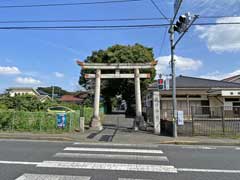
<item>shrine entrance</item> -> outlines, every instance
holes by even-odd
[[[95,74],[85,74],[85,78],[88,79],[95,79],[95,84],[94,105],[94,110],[92,119],[91,124],[91,128],[97,130],[102,130],[103,127],[101,122],[100,119],[99,113],[100,97],[101,83],[101,79],[121,79],[130,78],[134,79],[135,83],[135,95],[136,111],[136,115],[134,120],[133,127],[136,130],[138,130],[140,126],[144,126],[144,120],[142,114],[142,105],[141,96],[140,79],[143,78],[150,78],[151,76],[150,74],[146,74],[140,73],[141,68],[142,69],[150,69],[155,67],[156,63],[157,62],[147,63],[86,63],[78,61],[77,63],[84,69],[95,70]],[[104,74],[103,75],[102,70],[114,70],[116,74]],[[121,73],[121,70],[134,70],[134,73],[124,74],[126,73]]]

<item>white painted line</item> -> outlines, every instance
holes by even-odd
[[[149,179],[137,179],[125,178],[118,178],[118,180],[151,180]]]
[[[152,165],[136,164],[132,164],[112,163],[106,163],[86,162],[79,162],[59,161],[44,161],[44,162],[37,165],[37,167],[43,167],[58,168],[62,168],[81,169],[88,169],[93,170],[91,169],[98,170],[106,170],[125,171],[130,171],[149,172],[156,172],[173,173],[177,173],[177,169],[173,166],[157,165]]]
[[[90,180],[91,177],[81,176],[70,176],[56,175],[40,174],[23,174],[23,175],[19,177],[16,179],[14,180]]]
[[[90,152],[88,151],[95,152],[118,152],[135,153],[144,153],[157,154],[161,154],[164,153],[160,150],[155,150],[139,149],[117,149],[101,148],[88,148],[72,147],[67,147],[63,150],[68,151],[85,151]]]
[[[240,150],[240,148],[236,148],[236,150]]]
[[[23,165],[37,165],[42,162],[31,162],[17,161],[0,161],[0,164],[10,164]]]
[[[160,145],[150,144],[120,144],[104,143],[84,143],[76,142],[72,144],[77,145],[82,145],[97,146],[107,146],[122,147],[137,147],[142,148],[140,147],[147,148],[158,148],[159,146]]]
[[[136,155],[123,155],[105,154],[94,154],[76,153],[57,153],[53,156],[55,157],[70,158],[83,158],[100,159],[107,159],[130,160],[139,160],[156,161],[168,161],[168,158],[165,156],[146,156],[140,155],[142,156]]]
[[[182,149],[196,149],[209,150],[213,150],[218,149],[216,147],[212,147],[200,146],[183,146]]]
[[[183,168],[179,168],[176,170],[183,172],[199,172],[214,173],[235,173],[240,174],[240,170],[228,170],[212,169],[199,169]]]

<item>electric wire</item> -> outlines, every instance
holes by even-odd
[[[101,1],[87,2],[71,3],[61,3],[45,4],[38,4],[22,5],[10,5],[0,6],[0,8],[4,9],[11,8],[25,8],[42,7],[48,7],[65,6],[69,6],[86,5],[90,5],[105,4],[122,3],[135,2],[139,2],[144,0],[114,0],[116,1],[111,0],[109,1]]]

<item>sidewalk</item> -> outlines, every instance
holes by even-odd
[[[198,136],[196,137],[181,137],[175,138],[163,136],[160,136],[139,131],[137,132],[116,130],[110,129],[106,129],[101,132],[92,131],[88,131],[85,133],[77,133],[55,134],[47,134],[41,133],[42,134],[31,133],[0,133],[0,139],[13,139],[36,140],[59,141],[69,141],[87,143],[109,143],[130,144],[166,144],[189,145],[203,145],[226,146],[240,146],[240,139],[222,138],[215,138]]]

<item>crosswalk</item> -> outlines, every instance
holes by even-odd
[[[152,180],[150,179],[131,179],[131,177],[125,177],[125,172],[128,174],[139,172],[140,173],[177,173],[177,169],[173,166],[172,166],[162,150],[161,151],[157,145],[149,146],[117,144],[92,144],[74,143],[53,155],[50,159],[37,164],[36,163],[36,168],[43,168],[62,169],[71,171],[72,170],[80,170],[84,171],[91,170],[103,171],[112,172],[120,172],[120,174],[123,174],[123,177],[117,177],[118,180]],[[96,175],[93,179],[94,174],[79,176],[78,175],[74,176],[68,174],[64,175],[50,174],[28,174],[26,173],[17,178],[16,180],[82,180],[89,180],[96,179]]]

